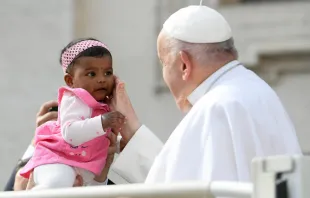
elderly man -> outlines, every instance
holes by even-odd
[[[227,22],[218,12],[205,6],[189,6],[178,11],[169,17],[158,37],[158,55],[163,65],[163,77],[176,101],[178,107],[187,114],[181,122],[172,133],[165,145],[145,126],[140,124],[131,104],[122,82],[117,83],[115,93],[111,105],[127,117],[126,127],[121,130],[122,138],[120,142],[121,153],[112,166],[109,177],[115,184],[140,182],[153,183],[162,183],[197,180],[204,181],[219,180],[242,181],[250,181],[250,161],[257,156],[300,154],[301,150],[292,123],[275,92],[260,78],[237,61],[237,52],[234,46],[231,30]]]
[[[187,114],[171,135],[164,146],[143,124],[139,129],[138,120],[130,104],[122,83],[118,83],[115,97],[117,110],[127,116],[129,129],[122,131],[123,143],[127,144],[111,168],[117,177],[114,181],[119,182],[130,182],[163,183],[196,180],[206,181],[215,180],[250,181],[250,166],[252,158],[259,156],[300,154],[301,150],[291,121],[275,92],[260,78],[237,61],[237,52],[235,48],[230,27],[224,18],[216,11],[205,6],[189,6],[178,11],[169,17],[165,23],[157,41],[158,56],[163,66],[163,77],[173,96],[179,108]]]

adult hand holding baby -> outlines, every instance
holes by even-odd
[[[56,111],[49,111],[51,108],[56,107],[58,106],[58,102],[56,100],[52,100],[52,101],[45,102],[40,108],[36,116],[36,127],[38,127],[46,122],[50,121],[57,120],[58,114],[58,112]],[[33,182],[31,179],[29,180],[23,177],[19,174],[19,169],[15,175],[14,187],[13,188],[15,191],[24,190],[26,189],[26,186],[28,186],[27,189],[28,189],[32,188],[33,184]],[[34,146],[33,143],[34,141],[32,140],[31,144]]]
[[[107,137],[110,141],[109,149],[108,150],[108,155],[107,157],[105,166],[100,175],[97,176],[93,179],[97,182],[102,183],[106,181],[107,180],[107,176],[111,165],[114,159],[114,154],[116,153],[117,147],[117,137],[114,133],[110,133]],[[24,178],[25,182],[26,190],[31,190],[35,185],[34,179],[33,178],[33,174],[31,173],[29,180],[25,179]],[[79,187],[83,186],[83,178],[79,175],[77,175],[74,183],[73,187]]]
[[[56,111],[49,111],[51,108],[56,107],[58,106],[58,102],[55,100],[51,101],[49,101],[43,104],[40,109],[38,113],[37,114],[36,123],[36,127],[38,127],[48,121],[50,121],[57,120],[58,114],[58,112]]]
[[[36,184],[35,184],[33,176],[33,173],[31,173],[26,187],[25,190],[30,190],[34,187],[35,187]],[[77,174],[73,187],[79,187],[83,186],[83,180],[82,176],[78,175]]]
[[[100,175],[95,177],[94,180],[97,182],[102,183],[106,181],[109,170],[114,158],[114,155],[117,149],[116,146],[117,137],[115,133],[110,133],[107,137],[110,141],[107,159],[106,160],[106,164]],[[37,114],[36,123],[37,127],[43,124],[48,121],[57,120],[58,115],[58,111],[48,111],[53,107],[58,106],[57,101],[50,101],[43,104]],[[24,178],[17,172],[15,183],[16,183],[15,188],[17,190],[31,190],[35,185],[35,181],[34,183],[32,172],[29,179]],[[121,113],[117,112],[111,112],[106,115],[104,122],[108,127],[113,126],[118,126],[118,123],[123,123],[125,118]],[[81,175],[77,175],[73,186],[76,187],[83,186],[83,179]]]
[[[106,163],[104,168],[99,176],[96,176],[94,180],[101,183],[105,181],[106,181],[108,173],[112,163],[113,163],[115,152],[116,154],[117,148],[117,135],[114,133],[109,133],[107,137],[110,141],[110,143],[108,151],[108,155],[106,161]],[[78,177],[76,180],[76,183],[78,183]]]

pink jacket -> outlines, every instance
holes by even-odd
[[[100,174],[105,165],[109,145],[109,141],[106,136],[107,135],[100,126],[101,131],[99,132],[91,131],[83,131],[83,133],[94,133],[98,136],[78,146],[73,146],[65,140],[61,132],[62,125],[69,125],[74,123],[60,123],[61,107],[63,95],[69,92],[89,106],[92,111],[89,119],[94,119],[100,115],[109,112],[110,108],[105,104],[97,102],[86,90],[80,88],[72,89],[65,87],[60,87],[58,95],[58,105],[59,103],[58,121],[49,121],[37,128],[35,139],[35,150],[33,156],[20,173],[24,178],[29,178],[30,174],[35,167],[46,164],[60,163],[87,170],[92,172],[96,175]],[[87,119],[82,116],[80,122],[86,122]]]

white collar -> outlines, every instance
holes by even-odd
[[[235,60],[228,63],[222,67],[210,76],[199,85],[187,98],[189,102],[193,105],[204,95],[205,95],[217,80],[223,75],[230,70],[240,64],[239,61]]]

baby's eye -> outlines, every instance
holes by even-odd
[[[109,71],[104,74],[108,76],[113,75],[113,72],[112,71]]]
[[[92,77],[96,76],[96,73],[94,72],[90,72],[86,74],[88,75],[86,76]]]
[[[71,148],[76,149],[79,147],[77,146],[71,146]]]

